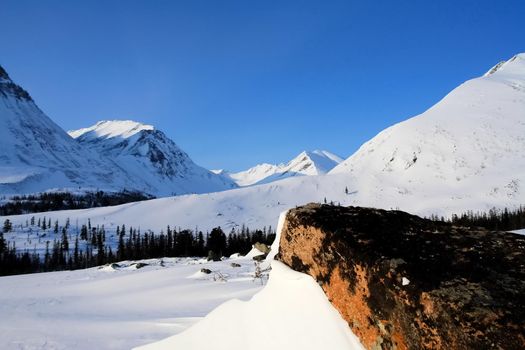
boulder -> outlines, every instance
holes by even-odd
[[[457,227],[447,223],[428,220],[399,211],[389,211],[366,208],[310,204],[289,211],[281,233],[278,259],[295,270],[309,274],[316,279],[331,302],[367,349],[525,349],[525,237],[507,232],[493,232],[480,228]]]
[[[254,247],[260,251],[265,254],[268,254],[270,251],[271,250],[269,246],[263,243],[257,242],[254,245]]]

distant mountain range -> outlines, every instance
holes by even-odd
[[[323,175],[327,173],[340,163],[343,159],[327,151],[317,150],[312,151],[304,151],[287,163],[277,164],[279,165],[265,163],[257,165],[244,171],[233,173],[223,170],[211,170],[215,173],[223,176],[232,180],[240,186],[247,186],[268,183],[290,177],[299,176],[308,176]]]

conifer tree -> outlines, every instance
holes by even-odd
[[[8,219],[7,218],[4,222],[3,227],[3,232],[6,233],[11,231],[12,229],[12,224],[10,220]]]

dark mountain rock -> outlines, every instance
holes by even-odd
[[[279,259],[294,269],[311,275],[318,281],[329,299],[367,349],[525,349],[525,237],[507,232],[496,232],[478,228],[458,227],[445,223],[431,221],[399,211],[389,211],[355,207],[344,207],[311,204],[289,211],[281,234]]]
[[[0,67],[0,95],[5,97],[12,96],[20,100],[32,101],[32,99],[28,92],[24,90],[24,89],[17,85],[12,81],[7,73],[1,65]]]

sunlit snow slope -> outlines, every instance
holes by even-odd
[[[388,128],[366,143],[353,155],[330,172],[334,174],[347,174],[357,179],[361,191],[377,195],[389,188],[398,192],[400,207],[406,201],[402,198],[412,198],[423,205],[437,208],[450,205],[455,202],[468,204],[465,209],[470,206],[503,205],[524,204],[525,198],[525,54],[520,54],[505,62],[497,65],[482,77],[468,81],[452,91],[444,99],[422,114]]]

